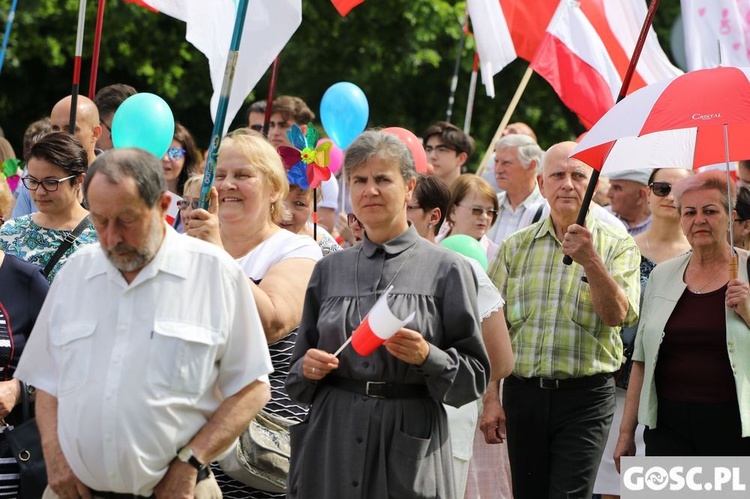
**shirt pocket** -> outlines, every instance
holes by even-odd
[[[93,334],[96,328],[96,322],[74,322],[53,326],[51,330],[51,341],[55,348],[59,361],[59,396],[73,391],[85,385],[86,378],[89,371],[92,352]]]
[[[570,295],[575,299],[565,301],[568,307],[568,313],[573,322],[585,329],[591,329],[600,320],[594,309],[593,304],[591,291],[589,283],[582,280],[578,280],[571,290]]]
[[[532,297],[529,293],[523,278],[514,278],[508,277],[506,288],[506,302],[505,306],[506,312],[506,318],[512,326],[520,326],[526,322],[531,312],[532,304]]]
[[[174,321],[157,320],[154,324],[150,347],[147,371],[147,379],[150,384],[176,393],[190,395],[199,395],[204,394],[211,380],[217,347],[214,331],[204,326]]]

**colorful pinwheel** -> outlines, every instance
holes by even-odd
[[[287,131],[287,136],[294,147],[281,146],[277,149],[287,170],[287,177],[290,184],[295,184],[304,190],[317,188],[322,181],[328,180],[332,176],[329,169],[331,142],[323,142],[316,146],[317,134],[311,122],[307,127],[307,135],[303,135],[301,130],[296,124],[292,125],[291,130]]]

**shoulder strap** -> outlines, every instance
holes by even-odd
[[[43,270],[43,272],[46,278],[60,259],[90,223],[90,214],[87,214],[79,223],[74,230],[69,233],[60,244],[56,252],[52,256]]]
[[[542,202],[538,208],[538,209],[533,218],[532,223],[531,221],[532,224],[538,222],[541,217],[542,214],[545,206]]]

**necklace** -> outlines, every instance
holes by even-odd
[[[696,294],[702,294],[702,290],[708,286],[710,284],[715,281],[718,276],[721,275],[723,270],[728,267],[729,263],[728,261],[721,269],[715,273],[713,277],[710,278],[710,279],[697,289],[693,290],[692,292]]]
[[[357,312],[359,320],[359,323],[362,323],[362,317],[360,307],[360,301],[358,279],[358,267],[360,256],[362,252],[362,244],[360,244],[355,262],[355,282],[356,304]],[[395,280],[398,275],[408,261],[413,251],[419,242],[419,238],[407,251],[409,251],[394,275],[385,287],[383,291],[387,290]]]

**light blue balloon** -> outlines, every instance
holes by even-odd
[[[326,133],[339,148],[344,149],[350,145],[366,128],[369,117],[369,104],[363,91],[355,84],[348,82],[340,82],[331,86],[323,95],[320,106],[320,114],[323,127]]]
[[[112,141],[115,148],[137,147],[152,153],[158,158],[162,158],[169,147],[173,138],[175,129],[175,122],[173,114],[168,104],[160,96],[150,93],[137,93],[124,101],[118,108],[113,118],[111,130]]]

